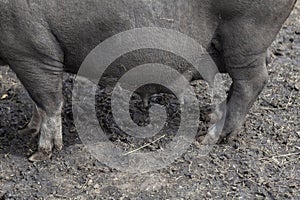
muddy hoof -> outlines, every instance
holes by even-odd
[[[61,151],[63,147],[63,144],[61,143],[56,143],[55,142],[54,147],[56,151]]]
[[[48,160],[51,158],[52,153],[46,153],[41,151],[37,151],[37,152],[33,154],[33,155],[29,157],[29,161],[34,162],[38,162]]]

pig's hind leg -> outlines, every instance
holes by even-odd
[[[34,132],[35,134],[39,132],[38,150],[28,159],[31,161],[41,161],[49,159],[51,157],[53,148],[59,150],[63,147],[62,136],[62,126],[61,113],[63,97],[62,96],[62,79],[64,55],[59,43],[53,35],[46,29],[42,28],[37,30],[39,34],[28,33],[28,39],[27,43],[21,43],[22,48],[12,50],[11,54],[8,57],[8,63],[20,80],[28,92],[35,104],[36,108],[33,113],[33,118],[24,131]],[[28,42],[30,42],[30,46],[28,46]]]
[[[62,68],[58,62],[53,63],[41,62],[38,60],[29,60],[33,58],[26,58],[26,62],[22,61],[18,62],[14,61],[10,63],[11,66],[26,89],[36,105],[36,110],[34,111],[33,118],[27,127],[27,131],[31,131],[40,132],[38,147],[38,151],[29,158],[30,161],[40,161],[49,159],[51,157],[53,148],[60,150],[63,146],[62,141],[62,123],[61,119],[62,99]]]

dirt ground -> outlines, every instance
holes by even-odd
[[[0,200],[9,199],[300,199],[300,97],[299,93],[300,87],[300,1],[296,8],[284,26],[271,48],[272,54],[272,62],[269,66],[270,80],[263,92],[255,103],[239,136],[237,142],[229,144],[222,144],[215,147],[207,157],[201,157],[199,153],[198,142],[194,142],[186,153],[169,166],[160,170],[143,174],[129,174],[112,169],[98,161],[90,155],[80,140],[72,122],[72,109],[70,105],[72,79],[67,74],[64,88],[65,102],[63,117],[64,149],[60,152],[54,154],[51,160],[39,163],[32,163],[27,160],[28,156],[34,152],[36,148],[35,142],[25,137],[20,137],[16,132],[27,124],[31,116],[31,101],[13,73],[6,67],[0,68]],[[129,140],[118,140],[128,145]],[[153,143],[153,149],[158,148]]]

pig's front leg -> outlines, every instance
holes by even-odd
[[[257,58],[253,58],[257,61],[253,62],[258,64],[252,67],[254,68],[246,68],[232,69],[228,72],[232,78],[233,82],[226,100],[221,105],[217,106],[217,110],[215,115],[219,116],[219,121],[216,122],[208,132],[209,136],[205,138],[204,144],[213,144],[226,138],[230,140],[234,139],[245,120],[247,114],[249,110],[266,84],[268,76],[266,67],[264,63],[265,58],[263,54]]]
[[[226,100],[220,108],[217,115],[222,115],[221,119],[217,121],[209,131],[208,136],[203,142],[206,144],[213,144],[227,137],[232,136],[231,139],[236,135],[243,123],[249,110],[267,82],[268,76],[266,65],[266,52],[268,47],[271,43],[275,34],[269,37],[265,37],[265,29],[258,29],[255,24],[247,21],[241,21],[241,24],[233,20],[231,21],[226,21],[219,29],[219,39],[221,46],[221,50],[226,70],[232,79],[232,84]]]

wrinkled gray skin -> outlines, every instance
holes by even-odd
[[[291,11],[296,0],[146,0],[48,0],[0,0],[0,64],[8,64],[15,72],[35,103],[33,118],[23,132],[40,134],[38,151],[30,157],[30,161],[40,161],[50,158],[53,148],[62,149],[62,138],[61,112],[62,104],[62,71],[76,73],[84,59],[92,49],[105,39],[117,33],[134,28],[154,26],[174,29],[190,36],[207,48],[221,71],[229,73],[233,82],[225,104],[227,111],[225,118],[225,125],[222,131],[222,139],[237,132],[243,122],[248,111],[266,83],[268,75],[266,67],[266,52]],[[212,141],[214,133],[208,133],[212,135]]]

